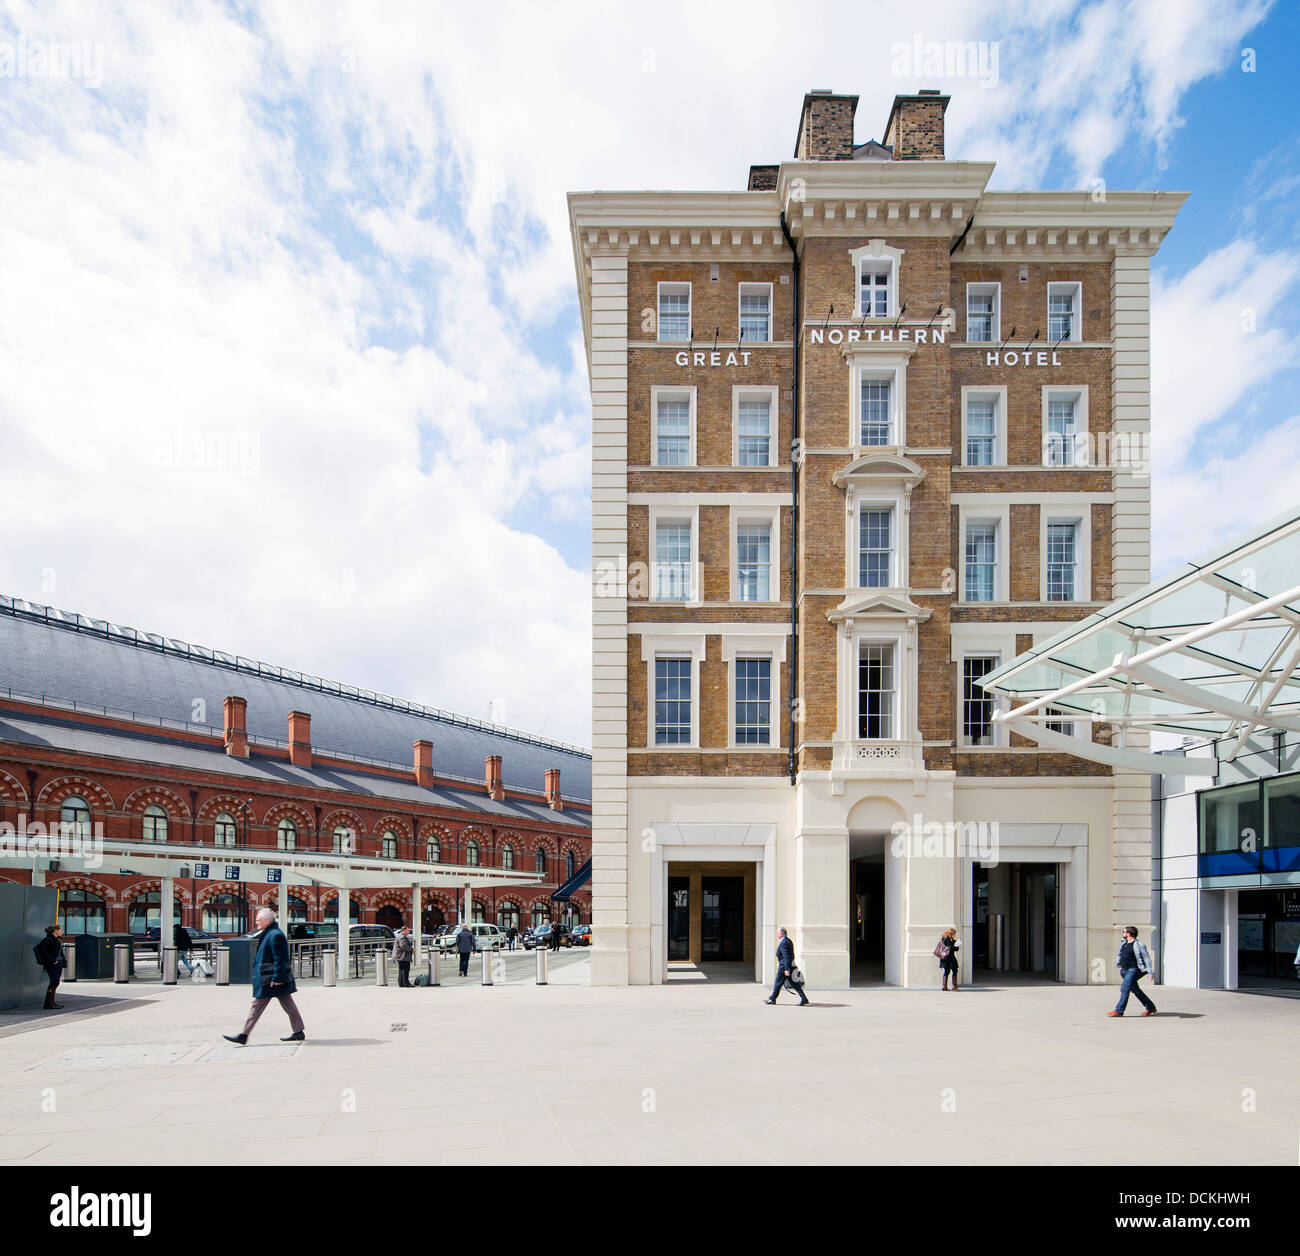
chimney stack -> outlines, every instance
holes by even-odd
[[[245,758],[249,757],[249,747],[246,729],[246,699],[236,696],[227,696],[224,700],[224,748],[227,755]]]
[[[836,95],[825,89],[810,91],[804,98],[794,156],[798,160],[852,160],[853,154],[854,118],[859,96]]]
[[[490,755],[485,758],[485,782],[488,794],[495,801],[501,801],[504,797],[504,790],[502,780],[502,757],[498,755]]]
[[[887,123],[884,143],[892,148],[893,160],[943,160],[945,156],[944,135],[944,116],[950,97],[943,95],[936,89],[924,89],[915,95],[896,95]]]
[[[312,765],[312,752],[310,738],[310,714],[292,710],[289,714],[289,756],[291,764],[309,769]]]
[[[432,788],[434,784],[433,759],[433,749],[432,742],[428,740],[417,740],[413,743],[414,753],[414,772],[417,785],[423,788]]]
[[[560,782],[561,778],[561,771],[557,767],[545,770],[545,790],[547,803],[550,808],[557,811],[563,810]]]

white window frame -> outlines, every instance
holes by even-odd
[[[730,597],[732,602],[747,606],[758,606],[780,603],[780,586],[781,566],[779,560],[781,549],[781,536],[780,532],[781,512],[780,503],[769,507],[752,506],[734,507],[730,510]],[[740,602],[738,538],[739,528],[745,525],[765,526],[769,529],[770,547],[769,591],[772,595],[767,602]]]
[[[991,605],[1007,600],[1003,595],[1004,591],[1005,573],[1001,560],[1003,543],[1001,518],[995,516],[984,518],[969,516],[962,520],[961,537],[960,575],[961,587],[959,600],[966,605],[975,606]],[[988,526],[994,529],[994,549],[992,595],[989,600],[976,600],[969,597],[970,585],[968,575],[967,542],[969,530],[974,526]]]
[[[778,453],[778,434],[780,429],[779,412],[779,388],[775,386],[737,386],[732,388],[732,465],[740,468],[739,455],[740,433],[739,429],[740,407],[743,401],[752,400],[762,397],[769,401],[769,460],[767,464],[756,464],[756,467],[775,467],[779,466]]]
[[[1092,467],[1090,439],[1089,406],[1089,386],[1085,384],[1073,385],[1052,384],[1042,386],[1041,399],[1041,445],[1042,465],[1060,469],[1083,468]],[[1049,402],[1055,397],[1068,396],[1075,398],[1075,417],[1076,425],[1073,454],[1075,461],[1067,464],[1051,463],[1050,458],[1050,435],[1048,425]]]
[[[737,338],[742,347],[750,344],[771,343],[774,338],[774,285],[770,282],[745,281],[738,284],[737,303]],[[743,320],[741,310],[742,298],[746,295],[754,295],[759,290],[765,289],[768,300],[767,323],[767,334],[763,340],[740,339],[740,332]]]
[[[1091,602],[1091,506],[1065,510],[1042,506],[1040,510],[1039,558],[1040,562],[1040,599],[1043,603],[1054,606]],[[1073,599],[1048,603],[1047,541],[1049,524],[1068,524],[1075,525],[1076,551],[1076,585]]]
[[[983,401],[992,399],[995,403],[995,430],[993,467],[1007,467],[1007,385],[982,385],[978,386],[961,386],[961,466],[966,467],[979,467],[968,462],[968,423],[968,405],[971,400]]]
[[[684,397],[689,399],[689,445],[687,466],[693,467],[697,466],[697,387],[693,385],[685,386],[658,385],[651,387],[651,435],[650,466],[671,469],[681,469],[658,462],[658,436],[659,402],[661,397],[678,401]]]
[[[872,314],[864,316],[870,319],[893,319],[897,317],[899,308],[899,277],[904,251],[889,246],[881,239],[875,239],[849,252],[853,270],[853,316],[857,321],[864,318],[861,302],[861,273],[869,263],[873,269],[887,268],[888,273],[887,312],[882,316]]]
[[[999,343],[1001,339],[1000,323],[1001,309],[1001,283],[980,281],[966,283],[965,331],[967,343]],[[993,305],[990,341],[972,341],[970,334],[970,299],[972,295],[986,295],[993,294]]]
[[[954,604],[975,607],[987,607],[1010,601],[1010,572],[1009,561],[1010,539],[1010,503],[991,504],[987,506],[958,504],[958,590]],[[993,602],[966,602],[965,543],[969,523],[993,523],[996,527],[997,549],[994,596]]]
[[[903,514],[900,499],[893,497],[867,497],[855,498],[852,516],[852,544],[848,588],[856,591],[889,589],[896,590],[904,587],[900,582],[902,555],[901,535]],[[889,584],[883,586],[865,586],[860,583],[861,531],[863,510],[888,510],[891,517],[891,567]]]
[[[856,361],[850,371],[851,387],[850,410],[851,431],[849,444],[856,458],[872,451],[886,450],[902,451],[906,442],[905,424],[906,404],[906,370],[904,366],[893,364],[889,365]],[[887,445],[861,445],[861,392],[863,380],[888,380],[890,384],[890,417],[893,440]]]
[[[722,658],[727,671],[727,730],[728,748],[742,752],[765,753],[785,748],[782,738],[788,708],[782,702],[783,667],[786,661],[788,633],[758,634],[723,634],[722,641]],[[736,660],[766,658],[771,662],[771,736],[768,744],[737,743],[735,739]]]
[[[690,281],[672,280],[674,281],[658,281],[656,293],[656,337],[659,342],[680,344],[690,342],[693,325],[693,287]],[[683,338],[665,338],[662,329],[662,298],[665,288],[674,289],[685,289],[687,297],[687,336]]]
[[[702,600],[702,588],[703,584],[699,563],[699,506],[653,506],[649,506],[648,559],[650,583],[647,601],[651,605],[671,606],[698,605]],[[690,560],[691,570],[689,596],[686,600],[658,598],[657,593],[659,587],[657,534],[659,523],[669,524],[676,523],[689,523],[691,536]]]
[[[905,659],[903,638],[897,635],[868,632],[860,632],[851,636],[852,650],[851,692],[852,702],[850,715],[849,742],[854,743],[879,743],[886,744],[907,740],[902,735],[911,713],[904,711],[906,687],[903,674]],[[864,644],[890,645],[894,651],[893,728],[889,738],[868,738],[860,735],[861,699],[860,674],[861,649]]]
[[[1072,302],[1071,333],[1062,343],[1075,343],[1083,340],[1082,284],[1078,281],[1047,283],[1046,308],[1047,347],[1056,343],[1056,339],[1051,333],[1051,307],[1052,297],[1069,290]]]
[[[646,666],[647,713],[646,734],[646,745],[649,750],[660,752],[688,751],[700,749],[701,666],[705,657],[707,637],[702,634],[662,635],[642,634],[642,659]],[[655,739],[655,660],[661,658],[679,658],[688,657],[691,662],[691,735],[688,743],[658,744]]]

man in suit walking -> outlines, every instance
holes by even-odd
[[[304,1024],[292,996],[296,992],[287,940],[278,925],[275,912],[270,907],[263,907],[257,912],[256,923],[260,931],[251,970],[254,997],[249,1015],[241,1032],[235,1035],[222,1035],[227,1040],[242,1046],[272,999],[277,999],[289,1018],[291,1034],[280,1040],[293,1042],[305,1040]]]
[[[456,939],[456,945],[459,956],[459,975],[467,977],[470,956],[474,949],[474,936],[469,924],[462,924]]]
[[[777,956],[777,971],[771,997],[765,1001],[768,1005],[774,1005],[787,979],[791,979],[795,969],[793,944],[788,937],[786,929],[782,927],[777,930],[778,937]],[[802,981],[791,981],[793,986],[800,999],[800,1006],[808,1006],[810,1001],[805,996]]]
[[[1151,1015],[1157,1012],[1156,1006],[1140,988],[1138,984],[1142,976],[1153,976],[1153,965],[1149,951],[1139,939],[1136,927],[1128,926],[1123,931],[1117,963],[1122,975],[1121,994],[1115,1009],[1109,1012],[1109,1016],[1123,1016],[1130,994],[1134,994],[1144,1007],[1143,1016]]]

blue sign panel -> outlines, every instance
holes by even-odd
[[[193,874],[196,879],[205,879],[210,877],[210,867],[208,863],[198,863],[194,865],[194,872]]]
[[[225,879],[230,880],[240,880],[240,868],[236,865],[227,865],[225,868]]]
[[[266,879],[268,883],[280,883],[282,879],[282,870],[278,868],[267,869]]]
[[[1218,932],[1201,932],[1200,939],[1202,945],[1208,945],[1221,944],[1221,934]]]

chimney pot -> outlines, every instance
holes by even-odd
[[[414,758],[414,773],[417,786],[424,788],[432,788],[434,784],[433,757],[433,746],[430,740],[417,740],[413,742]]]
[[[557,768],[546,769],[545,776],[545,790],[547,803],[550,808],[557,811],[563,810],[563,804],[561,792],[561,770]]]
[[[247,758],[249,754],[249,747],[246,729],[246,699],[236,696],[227,696],[224,701],[224,743],[225,753],[231,756]]]
[[[293,710],[289,715],[289,755],[291,764],[309,769],[312,765],[312,751],[310,737],[310,714]]]
[[[485,783],[488,794],[495,801],[501,801],[504,797],[504,791],[502,779],[502,757],[498,755],[490,755],[485,758]]]

